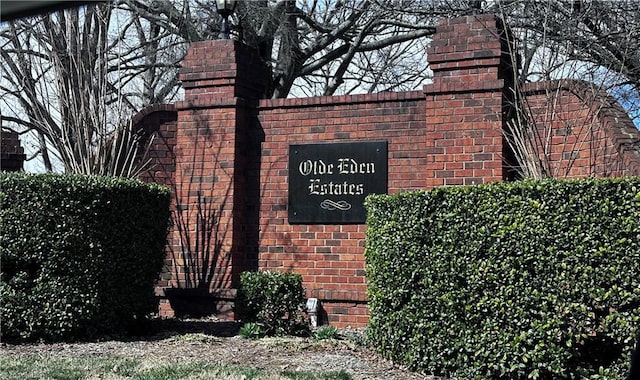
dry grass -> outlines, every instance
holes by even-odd
[[[246,380],[254,379],[267,380],[301,379],[318,380],[348,380],[353,377],[343,371],[333,372],[311,371],[296,371],[286,370],[277,372],[246,366],[231,366],[199,359],[188,361],[169,361],[153,357],[133,359],[126,357],[108,356],[104,357],[86,356],[81,356],[70,358],[65,357],[61,358],[54,354],[40,355],[26,355],[19,354],[2,356],[0,360],[0,379],[7,380],[42,379],[72,380],[89,379],[105,379],[118,380],[125,379],[148,380],[174,380],[183,379],[196,380],[201,379]]]

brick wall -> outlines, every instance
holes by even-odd
[[[186,100],[146,112],[135,121],[140,127],[158,134],[151,157],[155,164],[149,176],[175,188],[175,221],[167,256],[167,272],[157,287],[162,300],[161,315],[170,317],[176,310],[164,288],[200,287],[204,302],[217,302],[215,312],[232,317],[231,307],[239,273],[245,270],[277,270],[301,273],[308,296],[321,299],[325,324],[363,326],[368,320],[364,255],[365,224],[289,224],[288,219],[288,149],[291,144],[343,142],[384,140],[388,142],[388,193],[450,185],[470,185],[512,179],[511,156],[502,134],[513,103],[506,88],[512,84],[512,71],[500,22],[492,15],[476,15],[441,21],[426,56],[435,76],[421,91],[271,100],[261,99],[268,76],[256,53],[235,41],[204,41],[191,45],[181,72]],[[558,92],[564,111],[548,126],[554,130],[554,145],[550,152],[551,161],[562,169],[562,157],[574,158],[568,176],[637,174],[637,132],[614,106],[596,107],[574,91]],[[539,84],[526,90],[538,121],[552,103]],[[567,139],[561,133],[572,134],[589,144],[574,144],[569,155],[565,155]],[[578,125],[587,117],[594,128],[566,128],[567,124]],[[198,275],[186,270],[196,268]]]
[[[260,103],[257,128],[264,131],[261,162],[258,181],[261,185],[257,245],[253,248],[257,253],[259,268],[270,270],[291,270],[301,274],[309,296],[321,299],[331,323],[362,325],[367,319],[365,310],[364,241],[365,225],[289,225],[288,220],[288,155],[290,144],[376,140],[388,140],[388,189],[390,193],[410,189],[425,188],[430,178],[436,178],[436,169],[422,170],[432,162],[430,150],[425,147],[428,134],[425,121],[426,103],[423,92],[412,92],[283,100],[265,100]]]
[[[640,141],[637,129],[619,104],[609,95],[597,85],[581,81],[563,80],[557,81],[530,83],[522,87],[526,98],[524,107],[530,110],[530,119],[537,134],[538,150],[541,161],[548,163],[548,170],[553,177],[562,178],[574,178],[594,176],[611,176],[638,175],[640,167]]]

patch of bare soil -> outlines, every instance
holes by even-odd
[[[202,320],[167,320],[154,322],[153,334],[145,338],[125,340],[112,340],[100,342],[41,344],[0,345],[0,354],[53,354],[59,357],[74,357],[79,355],[114,356],[122,356],[146,360],[174,362],[187,361],[208,361],[223,364],[257,368],[275,372],[287,370],[324,372],[344,370],[355,380],[369,379],[400,380],[433,379],[432,377],[416,373],[384,359],[364,344],[364,330],[339,329],[339,339],[317,340],[312,338],[290,337],[265,338],[253,340],[243,338],[238,333],[240,327],[238,323],[208,319]]]

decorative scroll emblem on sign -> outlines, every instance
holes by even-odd
[[[293,224],[333,224],[364,223],[366,219],[366,211],[363,204],[366,196],[370,194],[383,194],[387,192],[387,141],[376,141],[374,142],[361,142],[291,145],[289,152],[289,222]]]
[[[320,205],[323,209],[330,210],[340,210],[345,211],[351,209],[351,204],[345,201],[334,202],[334,201],[327,199],[325,199]]]

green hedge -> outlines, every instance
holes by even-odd
[[[262,331],[267,335],[297,335],[308,334],[308,325],[305,318],[305,293],[302,284],[302,278],[300,274],[271,271],[264,272],[242,272],[236,302],[235,313],[240,320],[245,323],[256,323],[260,325]]]
[[[380,352],[389,358],[425,372],[467,379],[474,378],[595,378],[622,379],[627,372],[640,316],[640,178],[502,183],[481,186],[440,188],[429,191],[367,198],[368,222],[366,253],[369,304],[371,316],[368,334]]]
[[[169,218],[170,192],[165,187],[133,180],[107,177],[15,174],[0,174],[0,299],[1,336],[3,340],[66,340],[90,338],[110,334],[122,334],[134,324],[158,309],[152,288],[163,266]]]

